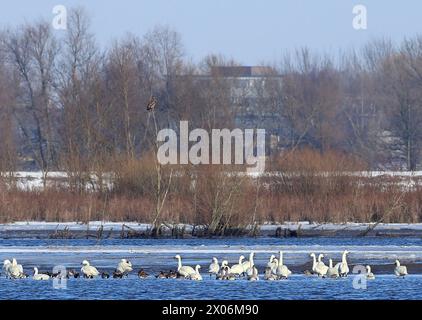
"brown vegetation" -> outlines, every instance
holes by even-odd
[[[171,168],[175,174],[162,209],[158,225],[171,225],[182,223],[207,226],[208,234],[226,234],[236,230],[245,230],[247,226],[268,222],[301,221],[342,223],[347,222],[387,222],[415,223],[422,221],[422,187],[405,188],[400,182],[422,182],[414,179],[403,181],[398,178],[356,176],[351,173],[365,169],[360,160],[330,151],[325,154],[310,150],[298,150],[285,157],[280,163],[274,164],[274,169],[278,168],[279,175],[262,177],[257,179],[227,173],[226,168],[212,166],[186,167],[182,166]],[[0,223],[23,220],[54,221],[79,221],[86,222],[94,220],[152,222],[156,213],[156,175],[151,157],[140,160],[133,160],[120,166],[116,174],[114,187],[108,191],[74,192],[56,187],[50,187],[42,191],[20,191],[16,189],[8,189],[3,185],[0,200]],[[171,169],[167,169],[163,174],[163,179],[167,179]]]

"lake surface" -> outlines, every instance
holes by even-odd
[[[0,299],[196,299],[390,299],[422,299],[422,238],[375,238],[291,238],[287,239],[271,238],[195,239],[134,239],[126,240],[112,239],[99,242],[92,240],[72,240],[0,239],[0,260],[16,258],[23,266],[26,274],[32,274],[32,267],[37,266],[40,270],[51,271],[54,266],[62,265],[69,269],[79,269],[82,260],[87,259],[100,270],[111,273],[121,258],[126,258],[132,261],[135,271],[126,279],[69,279],[66,283],[66,289],[54,289],[53,280],[38,282],[31,279],[10,280],[1,275],[0,280]],[[331,257],[336,264],[341,258],[341,252],[346,249],[351,252],[348,261],[351,266],[370,264],[376,276],[375,280],[366,281],[366,290],[362,279],[351,273],[348,278],[338,279],[322,279],[312,276],[305,276],[303,272],[311,267],[310,252],[324,253],[326,264]],[[255,252],[255,262],[261,274],[261,280],[257,282],[250,282],[246,280],[226,281],[218,281],[208,276],[206,272],[213,256],[221,260],[226,259],[232,264],[236,264],[240,254],[248,256],[251,251]],[[175,254],[180,254],[183,259],[183,264],[193,266],[201,264],[204,281],[198,282],[176,279],[156,279],[153,275],[162,270],[167,271],[176,268]],[[286,281],[264,281],[262,275],[265,266],[271,254],[277,255],[279,250],[283,250],[285,263],[295,274]],[[403,279],[394,277],[393,272],[395,258],[408,266],[411,275]],[[141,267],[151,274],[149,279],[140,279],[135,275]]]

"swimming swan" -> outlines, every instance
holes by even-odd
[[[34,268],[33,280],[49,280],[50,278],[50,276],[46,274],[38,273],[38,269],[39,268],[35,267]]]
[[[399,260],[396,260],[395,262],[396,266],[394,270],[395,275],[398,277],[406,277],[404,276],[408,275],[407,268],[406,266],[401,266]]]
[[[99,271],[94,267],[90,265],[90,263],[86,260],[85,260],[80,264],[82,264],[81,271],[83,274],[85,278],[91,278],[95,277],[99,275]]]
[[[276,271],[276,275],[277,275],[279,279],[287,279],[292,273],[288,268],[287,266],[283,264],[283,253],[281,250],[279,253],[279,258],[277,267]]]
[[[220,270],[220,265],[219,267],[218,259],[215,257],[213,257],[212,260],[213,262],[210,264],[208,273],[209,271],[210,276],[215,275],[217,276]]]
[[[375,275],[371,272],[371,268],[368,264],[366,267],[367,272],[366,273],[366,277],[368,280],[372,280],[375,279]]]
[[[190,274],[190,279],[193,280],[198,281],[202,281],[203,279],[199,271],[201,267],[200,265],[196,265],[195,269],[195,273],[191,275]]]
[[[243,265],[243,261],[245,258],[242,254],[239,258],[239,260],[238,264],[234,265],[230,268],[230,273],[233,275],[239,276],[243,274],[244,272]]]
[[[253,263],[254,252],[251,252],[249,256],[249,261],[246,261],[242,263],[244,271],[244,273],[247,273],[248,269],[250,269],[252,267]]]
[[[116,270],[116,272],[123,274],[126,274],[132,271],[133,271],[132,263],[129,260],[125,259],[121,259],[121,260],[118,264]]]
[[[339,273],[338,269],[335,267],[333,267],[333,263],[332,259],[329,259],[329,267],[327,271],[327,277],[332,278],[338,278],[340,276]]]
[[[188,278],[196,273],[195,269],[189,266],[182,266],[181,256],[180,255],[176,255],[175,258],[176,259],[178,260],[178,264],[177,273],[186,278]]]

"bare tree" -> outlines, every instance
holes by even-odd
[[[45,22],[40,22],[33,25],[22,26],[16,31],[6,31],[3,42],[3,46],[7,52],[8,62],[14,69],[18,75],[18,85],[20,89],[18,93],[17,102],[14,106],[14,116],[23,135],[26,147],[28,147],[38,166],[42,170],[45,184],[47,174],[50,169],[57,167],[57,129],[54,124],[58,114],[58,110],[54,104],[53,95],[54,71],[59,50],[57,42],[52,33],[49,24]]]

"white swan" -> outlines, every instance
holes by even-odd
[[[368,264],[366,267],[367,272],[366,273],[366,277],[368,280],[372,280],[375,279],[375,275],[371,272],[371,268]]]
[[[273,258],[273,262],[274,266],[271,269],[272,273],[275,275],[277,275],[277,271],[278,265],[279,263],[277,258]]]
[[[81,271],[86,278],[91,278],[95,277],[99,275],[99,271],[94,267],[90,265],[90,264],[87,260],[83,260],[81,264],[82,264]]]
[[[276,268],[277,266],[276,262],[275,264],[274,261],[275,255],[271,255],[271,256],[268,263],[267,262],[267,267],[268,267],[272,269]]]
[[[181,256],[176,254],[175,259],[179,260],[178,261],[178,265],[177,272],[182,276],[186,278],[188,278],[192,275],[196,273],[195,269],[189,266],[182,266]]]
[[[25,276],[23,272],[23,268],[22,265],[18,264],[15,258],[13,258],[12,261],[12,263],[8,265],[7,269],[7,273],[10,278],[18,279],[19,278],[24,278]]]
[[[342,255],[342,262],[336,265],[336,266],[339,271],[339,275],[342,277],[347,277],[349,272],[349,269],[347,261],[347,255],[350,253],[346,250],[345,250]]]
[[[254,252],[251,252],[249,256],[249,261],[244,261],[242,265],[243,265],[244,273],[247,273],[248,269],[250,269],[252,267],[253,263]]]
[[[399,261],[400,260],[396,260],[395,262],[396,266],[394,270],[395,275],[398,277],[406,277],[404,276],[408,275],[407,268],[406,266],[402,266]]]
[[[315,268],[315,272],[319,275],[317,276],[325,277],[327,273],[328,269],[328,268],[322,260],[323,257],[324,259],[324,255],[322,254],[321,253],[318,257],[318,263],[317,261]]]
[[[279,258],[277,267],[276,271],[276,275],[277,275],[279,279],[287,279],[292,273],[288,268],[287,266],[283,264],[283,253],[281,250],[279,253]]]
[[[50,278],[50,276],[46,274],[42,274],[38,272],[38,268],[36,267],[34,267],[33,281],[34,280],[49,280]]]
[[[210,276],[213,275],[213,274],[217,276],[220,270],[220,265],[219,267],[218,259],[215,257],[213,257],[212,260],[213,262],[210,264],[208,273],[209,271]]]
[[[3,268],[6,278],[10,278],[9,269],[8,271],[10,265],[12,264],[10,260],[4,260],[3,267]]]
[[[132,271],[133,271],[132,263],[129,260],[125,259],[121,259],[121,260],[118,264],[116,270],[116,272],[123,274],[126,274]]]
[[[230,268],[230,273],[233,275],[239,276],[243,274],[244,272],[243,265],[243,261],[245,258],[242,254],[239,258],[239,260],[238,264],[234,265]]]
[[[248,263],[249,267],[246,271],[247,276],[250,277],[254,275],[255,273],[258,274],[258,271],[256,267],[255,268],[254,259],[254,253],[253,251],[250,255]],[[245,267],[245,264],[242,265]]]
[[[329,267],[327,271],[327,277],[332,278],[338,278],[340,276],[339,273],[338,269],[335,267],[333,267],[333,263],[332,259],[329,259]]]
[[[195,269],[195,273],[190,275],[190,279],[193,280],[198,281],[202,281],[203,279],[199,271],[201,267],[200,265],[196,265]]]

